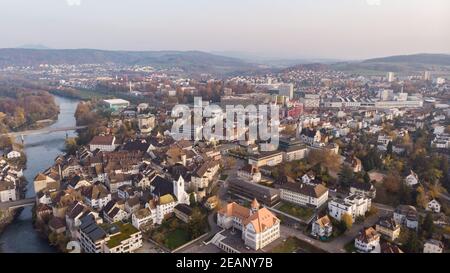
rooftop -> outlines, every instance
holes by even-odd
[[[117,222],[113,224],[113,225],[118,228],[119,232],[115,235],[111,236],[109,241],[107,242],[107,246],[110,248],[114,248],[120,245],[124,240],[128,239],[134,234],[139,233],[139,230],[137,229],[132,225],[128,223]]]

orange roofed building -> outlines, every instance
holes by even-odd
[[[229,203],[218,212],[217,222],[219,226],[225,229],[235,228],[242,231],[242,238],[247,246],[255,250],[263,248],[280,237],[280,220],[271,212],[266,208],[260,208],[260,206],[256,199],[254,199],[250,209],[242,206],[234,202],[233,203]]]

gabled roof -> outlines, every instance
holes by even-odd
[[[227,217],[233,216],[238,218],[242,220],[246,219],[250,216],[251,212],[250,209],[249,209],[238,204],[234,202],[230,203],[229,202],[226,206],[221,209],[220,209],[218,213],[223,215]]]
[[[69,218],[74,219],[82,214],[85,208],[82,204],[78,202],[74,202],[68,209],[66,213]]]
[[[249,218],[245,219],[244,223],[242,223],[246,226],[249,224],[253,225],[253,227],[256,233],[258,233],[262,232],[268,228],[270,228],[279,222],[279,219],[271,212],[266,208],[265,207],[261,209],[260,209],[256,212],[252,214]]]
[[[285,183],[280,186],[281,189],[283,189],[291,191],[304,195],[316,198],[318,198],[325,194],[328,190],[326,187],[320,184],[313,186],[308,184],[302,183]]]
[[[367,243],[371,242],[375,240],[378,240],[380,237],[379,233],[372,227],[369,227],[369,228],[361,230],[358,236],[357,237],[358,240],[362,242]]]
[[[108,136],[94,136],[89,145],[113,145],[115,137],[111,135],[106,135]]]
[[[154,188],[155,189],[151,192],[155,195],[158,196],[162,196],[168,194],[173,194],[173,183],[170,181],[158,175],[155,178],[151,183],[151,184]]]
[[[331,224],[330,218],[326,215],[316,220],[316,223],[321,227],[327,226]]]

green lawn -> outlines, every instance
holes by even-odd
[[[272,249],[272,253],[290,253],[294,252],[300,247],[299,242],[300,240],[295,237],[290,237],[286,239],[286,241],[281,244],[277,246]]]
[[[286,202],[282,202],[275,208],[283,212],[293,216],[304,220],[307,220],[314,215],[314,210],[310,208],[306,208],[298,206]]]
[[[288,237],[285,242],[275,247],[270,251],[273,253],[291,253],[295,252],[314,253],[325,253],[324,251],[312,245],[307,242],[301,240],[296,237]]]
[[[191,238],[192,234],[189,233],[189,229],[187,224],[176,218],[172,216],[172,218],[165,220],[162,225],[161,225],[155,229],[151,230],[148,234],[151,239],[164,246],[172,250],[177,248],[196,238]]]
[[[186,229],[184,229],[178,228],[166,234],[167,237],[165,241],[165,245],[170,249],[175,249],[180,246],[190,241],[189,239],[189,235]]]

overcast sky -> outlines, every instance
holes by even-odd
[[[292,58],[296,57],[354,59],[400,54],[423,53],[450,53],[450,0],[444,0],[0,0],[0,47],[15,47],[27,44],[40,44],[53,48],[87,48],[133,50],[191,50],[214,51],[238,51],[280,58]]]

